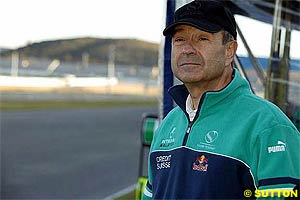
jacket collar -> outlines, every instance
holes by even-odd
[[[223,101],[230,101],[233,99],[231,98],[226,98],[230,96],[238,95],[239,91],[248,91],[250,94],[251,90],[249,84],[245,79],[243,79],[237,69],[234,68],[234,72],[233,73],[234,77],[229,84],[222,89],[218,91],[208,91],[204,93],[200,100],[198,107],[198,113],[201,108],[201,112],[212,106],[216,106],[217,105]],[[180,85],[176,85],[170,88],[168,92],[171,96],[177,105],[185,112],[186,112],[186,100],[189,94],[189,93],[187,89],[184,84]]]

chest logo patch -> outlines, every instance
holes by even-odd
[[[205,139],[206,143],[208,143],[209,144],[214,142],[218,137],[218,132],[214,130],[212,131],[210,131],[206,134]]]
[[[174,133],[175,135],[176,127],[173,127],[169,133],[169,137],[161,140],[160,148],[161,147],[166,147],[173,146],[175,142]]]
[[[197,144],[198,147],[202,149],[209,150],[210,150],[210,151],[215,149],[215,143],[217,140],[219,136],[220,135],[218,131],[214,130],[210,130],[212,131],[208,131],[205,135],[201,136],[201,138],[199,142]]]
[[[201,155],[201,156],[196,158],[196,160],[193,164],[193,170],[198,171],[207,171],[208,167],[208,158],[205,157],[205,155]]]

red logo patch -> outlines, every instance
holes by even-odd
[[[208,157],[207,159],[204,155],[200,155],[202,156],[196,158],[196,160],[193,164],[193,170],[200,171],[207,171],[208,167]]]

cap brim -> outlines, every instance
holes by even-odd
[[[223,28],[219,26],[218,25],[207,22],[202,22],[196,21],[192,19],[184,19],[171,24],[164,29],[163,31],[163,35],[166,36],[172,34],[176,26],[181,25],[187,25],[192,26],[196,28],[207,32],[214,33],[215,33],[221,30]]]

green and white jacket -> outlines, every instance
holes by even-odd
[[[178,85],[171,88],[169,92],[178,106],[169,113],[155,132],[149,155],[148,170],[149,179],[144,191],[143,199],[212,199],[216,198],[229,199],[240,199],[245,198],[245,191],[251,190],[253,198],[257,189],[262,190],[282,188],[288,188],[292,189],[299,184],[300,173],[299,162],[300,135],[297,129],[278,107],[262,98],[258,97],[251,92],[248,82],[241,77],[239,73],[235,68],[233,80],[222,90],[214,92],[206,92],[201,98],[195,118],[191,122],[186,111],[186,101],[189,94],[184,85]]]

